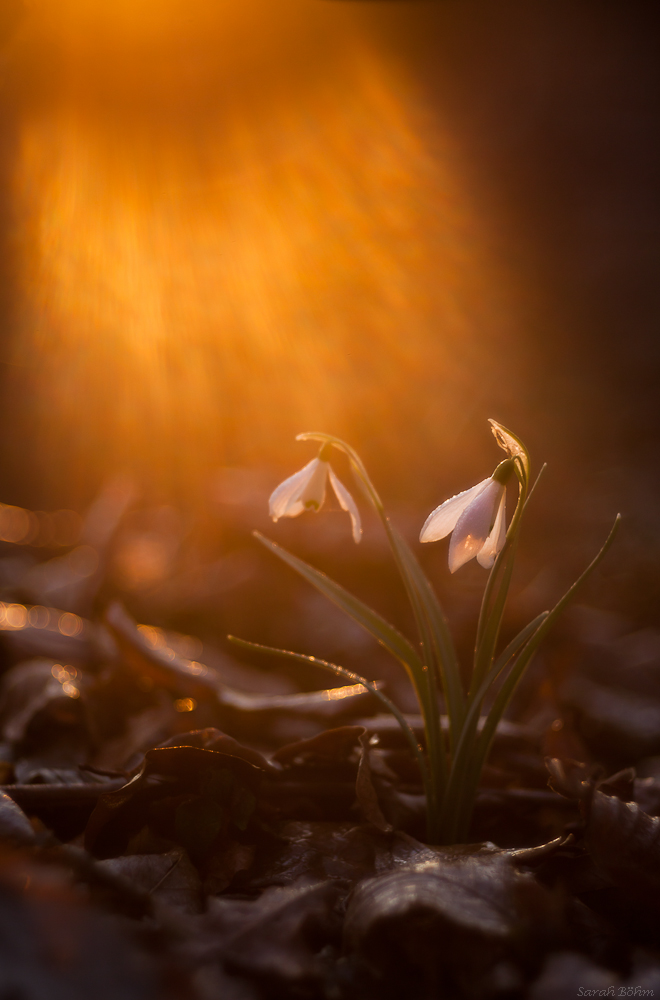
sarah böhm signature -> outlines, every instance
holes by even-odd
[[[587,989],[581,986],[576,994],[580,997],[654,997],[654,990],[631,986],[622,986],[616,987],[612,985],[608,987],[600,989]]]

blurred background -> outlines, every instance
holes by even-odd
[[[398,522],[412,541],[431,507],[488,475],[500,457],[486,421],[493,416],[522,436],[546,474],[531,511],[512,614],[529,615],[553,600],[598,548],[618,510],[626,516],[620,540],[584,599],[640,628],[656,622],[659,587],[658,280],[660,86],[654,4],[640,0],[241,0],[2,0],[0,84],[0,379],[1,389],[0,510],[4,587],[72,612],[89,614],[110,594],[120,593],[140,620],[220,638],[227,630],[358,663],[365,655],[361,637],[294,581],[249,538],[255,526],[341,577],[405,626],[380,535],[368,517],[364,545],[354,550],[344,513],[330,510],[272,527],[266,519],[268,493],[315,454],[295,433],[320,429],[346,438],[359,450]],[[450,580],[442,543],[422,553],[460,636],[471,629],[484,572],[471,565]],[[51,590],[33,577],[45,560],[57,562]],[[80,591],[101,572],[105,581],[85,605]]]

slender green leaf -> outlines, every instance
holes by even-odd
[[[493,659],[500,630],[514,566],[522,519],[531,498],[546,467],[545,463],[538,474],[531,489],[527,492],[526,483],[521,484],[518,501],[507,537],[507,542],[489,578],[481,611],[488,610],[480,617],[475,650],[475,664],[470,691],[476,690]],[[528,456],[524,464],[528,475],[530,468]],[[522,443],[517,440],[522,449]]]
[[[411,568],[416,562],[407,545],[391,524],[384,511],[381,516],[397,567],[405,587],[413,611],[420,636],[426,673],[426,702],[428,709],[424,709],[428,752],[434,779],[434,794],[438,796],[443,792],[446,781],[447,765],[443,734],[440,726],[437,683],[439,662],[431,624],[429,620],[424,601]]]
[[[522,650],[503,684],[497,694],[475,746],[469,773],[465,777],[462,815],[458,829],[459,836],[466,836],[471,814],[477,785],[487,756],[499,722],[502,717],[529,662],[558,617],[577,591],[603,559],[613,542],[619,527],[621,516],[617,515],[612,528],[603,546],[593,560],[547,615],[530,640]]]
[[[501,672],[508,664],[523,648],[534,635],[547,618],[550,612],[546,611],[541,613],[519,632],[509,643],[497,658],[484,684],[487,690]]]
[[[513,570],[522,516],[525,509],[529,486],[530,466],[529,453],[520,438],[491,418],[490,423],[497,442],[517,463],[519,483],[518,499],[512,520],[507,532],[505,544],[495,561],[485,588],[478,623],[471,691],[476,690],[489,670],[494,656]]]
[[[459,758],[462,750],[465,746],[469,747],[470,738],[469,733],[471,726],[473,734],[476,731],[482,704],[489,690],[497,678],[515,656],[520,653],[537,632],[548,617],[549,612],[544,611],[518,633],[505,648],[496,660],[479,688],[471,698],[469,703],[460,743],[456,750],[455,763]]]
[[[424,666],[412,645],[400,632],[377,613],[326,575],[305,562],[259,533],[254,531],[254,536],[267,548],[286,563],[367,631],[401,663],[416,685],[424,676]]]
[[[600,551],[580,576],[546,616],[530,642],[523,651],[511,672],[502,686],[492,707],[481,740],[488,745],[489,733],[495,729],[514,692],[523,671],[560,614],[569,602],[577,590],[588,578],[605,556],[613,541],[622,518],[617,514],[613,527]]]
[[[465,718],[454,754],[450,776],[442,809],[443,821],[443,841],[450,843],[456,840],[456,828],[460,815],[466,781],[466,777],[469,772],[480,715],[484,699],[493,683],[510,662],[525,646],[546,619],[548,612],[543,612],[514,637],[497,659],[479,688],[469,700]]]
[[[525,504],[525,509],[526,509],[534,494],[536,490],[540,480],[545,471],[547,467],[547,463],[544,463],[539,471],[533,484],[526,497]]]
[[[434,590],[416,558],[395,527],[391,526],[392,540],[397,549],[400,559],[417,594],[430,630],[434,653],[447,702],[447,707],[451,728],[458,732],[462,723],[465,707],[459,664],[445,617]]]
[[[229,641],[243,648],[266,654],[270,654],[323,668],[336,675],[362,685],[379,700],[385,707],[397,720],[412,751],[418,762],[425,789],[429,786],[429,778],[428,771],[422,748],[419,744],[413,731],[405,717],[394,703],[380,690],[376,684],[356,673],[331,662],[323,660],[313,656],[293,652],[248,641],[229,635]]]
[[[365,604],[326,575],[263,536],[258,532],[253,532],[257,539],[363,627],[404,666],[414,687],[424,720],[428,754],[433,777],[428,790],[430,798],[428,803],[430,834],[434,840],[437,827],[438,797],[445,783],[445,764],[433,667],[424,664],[409,641],[383,618]]]
[[[484,596],[480,618],[475,652],[474,667],[470,688],[471,694],[480,685],[491,666],[500,630],[514,566],[517,549],[517,538],[520,522],[514,518],[510,528],[510,534],[491,571]],[[517,512],[520,508],[521,502],[519,497]]]

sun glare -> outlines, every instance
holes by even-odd
[[[483,317],[501,314],[502,286],[485,253],[474,210],[462,183],[458,150],[399,66],[349,25],[344,13],[330,56],[290,71],[305,87],[261,84],[248,93],[218,75],[201,93],[200,70],[181,82],[193,109],[197,93],[205,109],[170,119],[133,109],[87,94],[80,65],[65,96],[25,116],[14,184],[26,227],[21,331],[16,348],[18,361],[34,369],[40,397],[41,433],[72,466],[105,470],[128,466],[159,478],[169,469],[193,487],[214,464],[277,460],[295,431],[323,427],[358,441],[375,431],[398,450],[425,393],[419,443],[434,439],[465,393]],[[265,47],[277,51],[278,38],[264,38],[243,57],[246,63]],[[139,71],[127,56],[127,76],[141,94]],[[230,28],[214,44],[232,48]],[[81,43],[83,19],[78,24],[75,51],[86,51]],[[290,18],[304,7],[288,4]],[[496,374],[496,344],[490,361]]]

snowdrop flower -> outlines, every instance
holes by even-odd
[[[478,563],[485,568],[490,568],[504,545],[506,534],[505,506],[506,500],[506,484],[514,471],[514,460],[508,458],[499,464],[492,476],[469,489],[447,500],[431,513],[424,524],[420,536],[420,542],[437,541],[452,533],[449,549],[449,568],[452,573],[476,556]]]
[[[348,513],[351,519],[353,540],[359,544],[362,531],[359,511],[351,495],[334,473],[329,463],[323,456],[325,449],[321,449],[319,456],[311,461],[301,470],[285,480],[274,490],[269,499],[269,513],[275,523],[280,517],[295,517],[307,510],[312,509],[317,512],[324,503],[328,477],[341,508]]]

